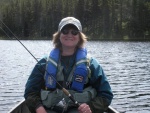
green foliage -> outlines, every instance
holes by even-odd
[[[25,39],[32,39],[29,37],[37,37],[33,39],[40,39],[40,37],[43,39],[50,39],[53,33],[57,31],[58,24],[63,17],[70,16],[74,16],[80,20],[83,26],[83,32],[87,34],[90,39],[111,40],[150,40],[150,0],[0,0],[0,18],[12,31],[16,35]],[[4,30],[11,36],[7,29],[0,22],[0,27]],[[0,32],[0,36],[4,36],[4,33]]]

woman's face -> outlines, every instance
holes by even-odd
[[[75,26],[74,27],[70,26],[65,26],[61,31],[60,37],[60,41],[62,45],[62,47],[73,48],[75,48],[80,40],[80,37],[79,32]]]

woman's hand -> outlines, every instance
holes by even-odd
[[[85,103],[82,104],[78,107],[79,113],[92,113],[91,109],[90,109],[89,105],[88,105]]]
[[[36,113],[47,113],[44,107],[42,106],[41,106],[36,109]]]

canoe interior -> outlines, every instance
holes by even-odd
[[[31,113],[27,107],[24,100],[22,101],[9,111],[8,113]],[[115,110],[115,109],[110,106],[109,105],[107,112],[104,113],[119,113],[119,112]]]
[[[25,103],[25,100],[22,101],[9,111],[8,113],[31,113]]]

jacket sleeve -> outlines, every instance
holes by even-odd
[[[31,112],[35,112],[35,109],[40,106],[42,105],[41,99],[40,96],[40,92],[43,87],[44,89],[44,77],[46,62],[46,61],[44,58],[42,59],[37,63],[32,71],[32,72],[29,77],[26,84],[25,88],[25,92],[24,95],[26,104]]]
[[[97,96],[92,100],[88,103],[92,111],[92,113],[102,113],[107,110],[108,107],[111,103],[113,96],[113,95],[110,85],[104,72],[102,68],[96,59],[92,58],[91,57],[90,67],[91,71],[90,84],[93,85],[91,86],[95,88],[97,92]]]

